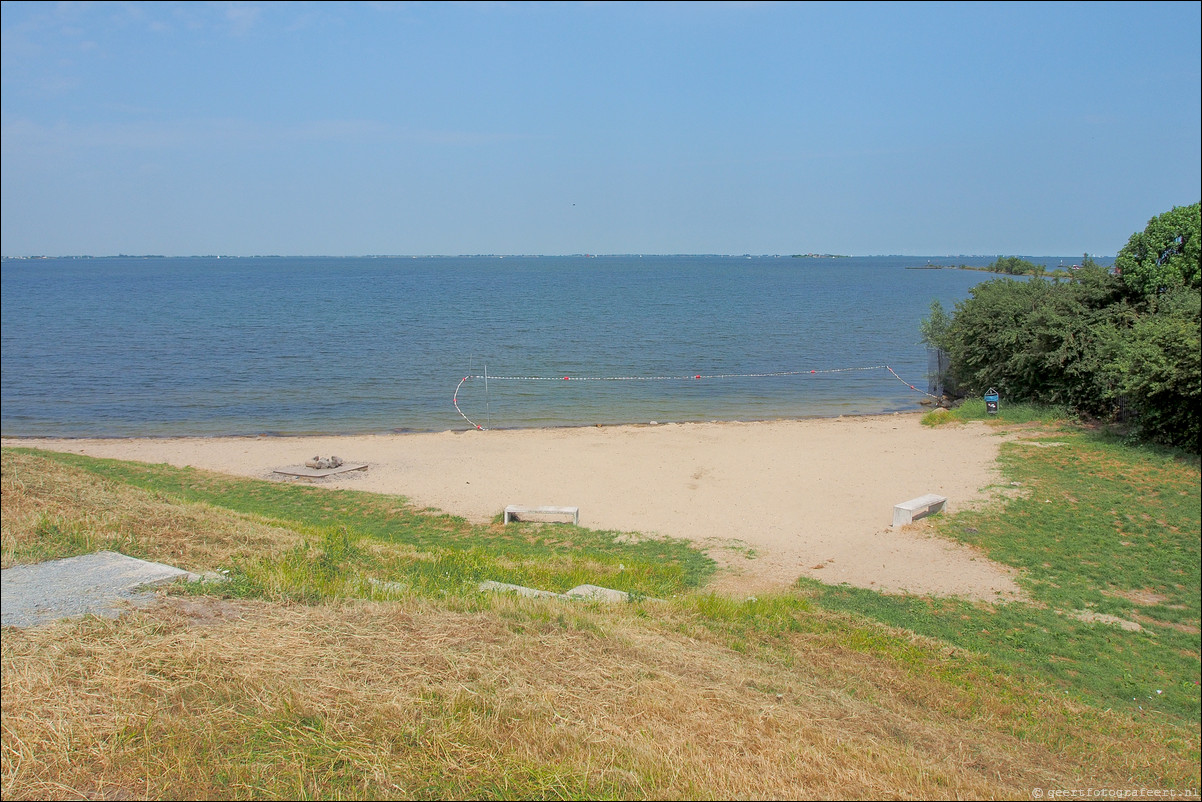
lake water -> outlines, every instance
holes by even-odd
[[[927,384],[928,357],[917,328],[936,298],[949,310],[976,284],[995,277],[984,272],[906,267],[990,263],[982,258],[870,257],[843,258],[575,256],[571,257],[139,258],[5,260],[2,267],[2,429],[5,436],[135,436],[439,431],[481,425],[488,428],[814,417],[916,410]]]

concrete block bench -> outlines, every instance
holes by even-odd
[[[561,515],[572,515],[574,525],[579,525],[579,507],[559,506],[531,506],[509,505],[504,509],[504,523],[508,524],[511,520],[523,520],[525,516],[534,515],[538,516]]]
[[[941,511],[948,498],[933,494],[929,494],[894,505],[892,527],[903,526],[912,523],[915,518],[937,513]]]

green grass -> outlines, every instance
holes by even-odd
[[[997,413],[989,414],[983,398],[973,398],[965,400],[954,408],[934,411],[923,416],[922,424],[932,426],[970,421],[985,421],[997,424],[1020,424],[1039,423],[1053,425],[1063,424],[1072,417],[1065,408],[1023,403],[1011,403],[1001,398]]]
[[[22,549],[23,562],[33,563],[82,555],[104,550],[115,551],[134,557],[145,557],[136,536],[101,531],[95,526],[95,522],[90,520],[43,514],[35,527],[35,538]]]
[[[1006,478],[1021,495],[1000,506],[931,520],[939,534],[980,547],[990,558],[1020,569],[1019,583],[1030,596],[1030,602],[992,605],[909,596],[887,596],[860,589],[802,582],[818,603],[827,608],[855,612],[987,655],[1018,672],[1050,680],[1064,692],[1083,696],[1096,705],[1142,711],[1195,723],[1199,721],[1200,514],[1198,462],[1149,449],[1131,448],[1100,435],[1064,429],[1042,438],[1042,446],[1019,443],[1004,444],[1000,458]],[[1114,623],[1081,621],[1080,613],[1108,615],[1140,625],[1140,631],[1129,631]]]

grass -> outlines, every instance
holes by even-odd
[[[1018,568],[1030,601],[994,607],[804,583],[794,590],[743,600],[704,591],[712,564],[685,544],[563,526],[479,526],[413,509],[400,498],[232,478],[202,472],[23,450],[3,451],[2,555],[5,566],[106,548],[199,570],[228,570],[232,582],[177,589],[157,606],[113,620],[88,618],[4,633],[0,786],[4,798],[84,796],[330,798],[1015,798],[1046,787],[1198,789],[1198,465],[1056,424],[1025,424],[1024,440],[1002,448],[1009,498],[987,509],[926,521]],[[610,605],[480,594],[472,584],[483,577],[560,590],[588,581],[663,600]],[[1140,633],[1072,617],[1082,610],[1140,623]]]
[[[1001,400],[996,413],[988,413],[984,398],[971,398],[965,400],[952,409],[939,409],[923,416],[922,423],[928,426],[934,426],[971,421],[983,421],[996,425],[1007,425],[1040,423],[1053,426],[1060,425],[1071,417],[1065,408],[1023,403],[1011,403]]]
[[[587,582],[642,595],[664,597],[701,584],[713,570],[713,562],[683,542],[567,526],[542,526],[538,524],[474,526],[455,516],[418,511],[399,497],[294,484],[241,479],[199,470],[48,453],[44,457],[98,478],[107,488],[144,490],[137,500],[113,504],[106,515],[87,508],[66,509],[49,516],[43,512],[27,536],[5,537],[4,564],[82,553],[115,541],[127,542],[130,556],[176,558],[192,544],[173,541],[171,551],[163,555],[139,544],[141,522],[154,519],[146,498],[191,511],[217,508],[234,513],[242,524],[292,533],[287,554],[250,548],[214,554],[196,569],[231,571],[238,587],[251,594],[260,592],[264,582],[273,585],[279,595],[312,601],[332,592],[328,581],[319,589],[304,581],[302,566],[319,582],[337,575],[342,583],[373,579],[406,585],[425,593],[471,588],[485,578],[561,592]],[[14,448],[11,469],[15,482],[36,482],[45,465],[24,469],[18,458],[34,455]]]
[[[936,533],[980,547],[990,558],[1020,569],[1019,580],[1031,601],[999,606],[917,597],[890,597],[846,587],[829,588],[809,582],[809,590],[828,608],[853,611],[991,656],[1014,671],[1038,676],[1099,705],[1194,723],[1199,720],[1200,583],[1199,474],[1197,462],[1149,449],[1131,448],[1103,435],[1068,428],[1004,444],[1000,457],[1004,473],[1020,495],[1005,504],[930,522]]]

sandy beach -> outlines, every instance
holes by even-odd
[[[1011,572],[970,548],[932,536],[924,519],[896,530],[891,527],[893,504],[932,492],[947,497],[948,514],[987,501],[989,486],[999,481],[995,461],[1002,437],[984,424],[925,428],[916,414],[744,423],[709,423],[347,436],[106,439],[3,439],[3,444],[200,468],[253,478],[285,480],[276,470],[321,455],[369,465],[367,469],[315,480],[319,485],[402,495],[419,507],[435,508],[476,521],[492,520],[508,504],[578,506],[581,526],[682,537],[703,547],[723,567],[710,586],[720,592],[749,594],[787,587],[800,576],[880,590],[1001,600],[1020,596]]]

